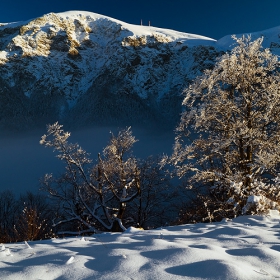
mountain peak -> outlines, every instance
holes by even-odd
[[[168,43],[174,41],[187,42],[191,40],[190,44],[195,45],[213,43],[215,40],[202,36],[184,33],[171,30],[153,27],[128,24],[112,18],[90,12],[78,11],[70,11],[62,13],[50,13],[38,18],[25,22],[21,22],[11,25],[6,23],[0,27],[1,37],[8,37],[7,35],[14,35],[9,37],[10,41],[6,46],[2,44],[0,55],[1,59],[1,63],[5,63],[11,57],[19,55],[24,56],[46,56],[50,54],[52,46],[57,41],[57,37],[65,36],[66,40],[63,49],[68,46],[68,54],[76,55],[80,52],[76,49],[84,42],[87,41],[94,44],[107,44],[106,38],[113,36],[115,41],[125,42],[126,46],[134,37],[137,41],[140,38],[153,37],[163,43]],[[148,40],[144,39],[142,44]]]
[[[182,91],[197,75],[201,75],[205,69],[212,68],[217,58],[229,47],[229,37],[217,42],[213,39],[199,35],[191,34],[155,27],[129,24],[103,15],[81,11],[70,11],[62,13],[50,13],[38,18],[26,21],[0,25],[0,127],[13,127],[20,128],[60,121],[78,125],[87,124],[116,122],[122,126],[130,125],[136,122],[146,125],[150,122],[177,122],[181,109]],[[265,34],[279,39],[274,45],[280,40],[273,30]]]

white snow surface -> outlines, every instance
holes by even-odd
[[[170,36],[174,41],[177,40],[190,40],[194,39],[199,40],[211,41],[215,42],[216,40],[211,38],[199,35],[180,32],[168,29],[159,28],[150,26],[129,24],[113,18],[95,13],[91,12],[81,11],[68,11],[61,13],[57,13],[58,16],[65,19],[71,19],[73,20],[78,19],[82,16],[84,16],[91,20],[108,19],[106,20],[114,22],[118,24],[119,24],[130,31],[133,32],[133,35],[138,36],[146,35],[146,36],[150,35],[155,32],[160,33],[166,36]]]
[[[239,34],[235,34],[238,38],[244,35],[246,36],[250,35],[252,40],[255,40],[261,37],[263,38],[263,41],[262,46],[265,48],[271,48],[271,50],[274,54],[279,55],[280,53],[279,49],[280,45],[280,39],[279,35],[280,31],[280,26],[276,27],[261,31],[249,33]],[[232,35],[227,35],[216,41],[216,47],[222,49],[229,50],[236,46],[236,44],[232,37]]]
[[[250,279],[259,280],[280,278],[280,217],[278,212],[272,212],[267,216],[247,216],[239,217],[233,220],[225,220],[219,223],[187,225],[176,226],[144,231],[130,228],[125,233],[106,233],[98,234],[88,237],[72,237],[32,242],[24,242],[12,244],[3,244],[0,253],[0,279],[72,279],[173,279]]]

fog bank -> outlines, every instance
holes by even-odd
[[[11,190],[18,194],[27,191],[37,192],[40,187],[39,180],[47,173],[60,174],[63,170],[64,166],[55,156],[51,148],[45,148],[39,144],[41,137],[47,131],[44,129],[20,134],[12,133],[6,136],[2,133],[0,137],[0,191]],[[140,158],[144,158],[150,155],[165,154],[170,154],[174,140],[174,134],[171,129],[163,130],[136,128],[132,127],[132,131],[138,141],[134,146],[133,151],[136,156]],[[115,127],[93,127],[85,129],[71,131],[69,142],[79,143],[81,147],[91,154],[91,157],[94,161],[97,157],[97,154],[106,146],[110,138],[110,131],[117,135],[119,128]]]

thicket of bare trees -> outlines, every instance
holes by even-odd
[[[65,163],[65,172],[59,177],[47,174],[43,182],[44,187],[56,203],[60,214],[54,222],[54,225],[59,226],[61,232],[67,233],[93,233],[99,231],[124,231],[125,227],[131,225],[145,227],[153,227],[152,220],[158,219],[154,225],[167,222],[170,215],[163,215],[165,206],[164,199],[169,197],[173,190],[167,190],[168,180],[161,171],[158,163],[151,159],[141,162],[134,157],[132,153],[133,144],[137,141],[129,128],[122,130],[116,135],[112,134],[109,142],[100,155],[99,153],[94,164],[88,154],[77,144],[68,143],[69,134],[62,129],[62,125],[56,123],[47,127],[47,134],[42,136],[41,144],[52,148],[59,153],[57,157]],[[169,212],[171,213],[171,206]]]
[[[14,242],[30,240],[36,240],[49,238],[53,236],[53,229],[51,220],[54,215],[54,213],[49,202],[45,196],[40,194],[33,194],[29,192],[17,198],[15,194],[10,191],[4,191],[0,193],[0,243]]]
[[[159,163],[161,159],[159,156],[151,156],[146,159],[142,159],[139,163],[140,177],[140,184],[141,192],[132,202],[128,204],[128,210],[129,216],[133,219],[133,223],[131,225],[145,229],[158,227],[172,223],[177,216],[181,206],[184,201],[182,195],[171,181],[166,167],[162,168]]]

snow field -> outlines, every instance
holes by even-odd
[[[146,231],[129,228],[125,233],[108,233],[98,234],[88,237],[65,238],[12,244],[2,244],[0,248],[0,279],[125,279],[244,279],[273,279],[280,278],[280,216],[272,211],[270,216],[246,216],[218,223],[206,224],[184,225]]]

